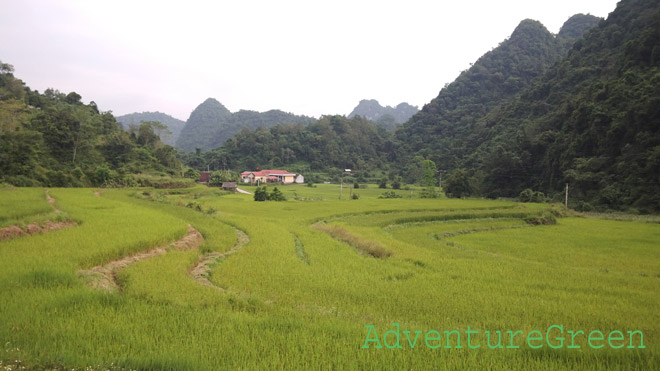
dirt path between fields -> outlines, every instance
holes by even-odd
[[[109,291],[118,291],[120,287],[117,281],[117,274],[119,270],[128,266],[136,262],[164,254],[170,249],[183,250],[189,250],[198,248],[204,240],[202,235],[194,228],[188,224],[188,233],[182,238],[176,241],[169,243],[110,262],[102,266],[97,266],[87,270],[83,270],[79,271],[79,275],[84,278],[91,287],[98,289]]]
[[[0,228],[0,241],[24,236],[45,233],[51,231],[78,225],[73,220],[68,220],[66,221],[48,221],[39,223],[37,222],[31,223],[23,226],[19,225],[14,225],[2,228]],[[55,199],[50,196],[48,190],[45,190],[46,200],[53,209],[56,214],[61,214],[61,212],[55,205]]]
[[[32,235],[44,233],[55,230],[76,226],[76,222],[72,221],[60,222],[49,221],[41,223],[32,223],[28,224],[23,227],[16,225],[11,226],[0,229],[0,241],[3,240],[20,237],[28,235]]]
[[[200,260],[189,272],[193,279],[206,286],[213,287],[225,292],[225,289],[215,285],[209,280],[211,268],[216,263],[222,259],[223,260],[235,253],[246,244],[250,241],[249,236],[239,229],[235,229],[237,236],[237,241],[231,249],[223,253],[217,252],[208,253],[202,256]]]
[[[253,193],[244,190],[237,187],[237,189],[236,187],[237,192],[244,194],[251,194]]]

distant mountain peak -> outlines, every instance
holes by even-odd
[[[359,103],[347,117],[351,118],[358,115],[372,121],[381,123],[380,121],[382,118],[382,123],[388,128],[390,128],[408,121],[413,115],[419,111],[418,107],[409,104],[405,102],[400,103],[395,107],[387,106],[383,107],[376,99],[362,99]]]
[[[586,31],[596,26],[603,19],[589,14],[585,15],[580,13],[572,16],[563,24],[558,34],[558,36],[568,39],[578,39],[582,37]]]
[[[270,127],[280,124],[294,123],[309,124],[315,119],[304,116],[299,116],[274,109],[262,113],[250,110],[240,110],[234,113],[230,112],[226,107],[214,98],[208,98],[194,109],[176,142],[176,146],[187,152],[191,152],[198,148],[202,150],[209,150],[220,146],[244,128],[255,129],[262,127]]]
[[[212,112],[217,115],[231,115],[231,113],[224,105],[214,98],[208,98],[202,103],[196,107],[191,114],[191,116],[197,112],[195,111],[203,110],[207,111]]]

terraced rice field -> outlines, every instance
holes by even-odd
[[[288,202],[254,202],[251,195],[232,195],[204,187],[181,190],[128,189],[124,190],[48,189],[55,206],[49,205],[44,189],[0,189],[0,221],[4,227],[65,217],[76,225],[39,234],[14,237],[0,241],[0,366],[9,369],[158,369],[187,370],[256,369],[656,369],[660,361],[660,225],[653,223],[556,216],[552,206],[499,201],[403,198],[377,199],[382,192],[373,186],[360,190],[360,200],[339,200],[337,185],[284,187]],[[511,337],[504,331],[543,332],[555,324],[564,328],[565,346],[558,348],[556,338],[529,343],[524,336]],[[621,330],[626,347],[593,348],[587,335],[596,329],[606,335]],[[503,347],[491,349],[483,331],[503,332]],[[469,329],[481,331],[469,344],[466,337],[446,339],[443,330],[465,333]],[[428,341],[427,331],[438,330],[442,339]],[[643,332],[643,348],[638,335],[631,340],[626,331]],[[571,339],[568,330],[586,332]],[[107,278],[111,287],[94,283]],[[412,347],[415,331],[422,332]],[[400,347],[387,348],[398,340]],[[543,344],[538,350],[528,344]]]

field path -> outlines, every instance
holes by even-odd
[[[85,279],[92,288],[114,291],[120,290],[117,281],[117,272],[133,263],[160,255],[165,254],[169,248],[180,250],[189,250],[198,248],[204,240],[203,236],[194,228],[188,224],[188,233],[179,240],[129,256],[116,260],[110,262],[102,266],[97,266],[87,270],[83,270],[79,271],[79,275]]]
[[[237,188],[237,192],[244,194],[251,194],[253,193],[244,190],[237,187],[236,190]]]
[[[235,229],[237,236],[237,240],[234,246],[229,250],[223,253],[216,252],[208,253],[201,257],[200,261],[189,271],[189,274],[198,282],[206,286],[215,287],[223,292],[224,289],[213,284],[209,279],[210,272],[212,265],[216,263],[220,259],[224,259],[235,253],[246,244],[250,241],[249,236],[239,229]]]

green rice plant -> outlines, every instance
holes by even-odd
[[[361,190],[360,202],[338,201],[338,185],[321,185],[304,193],[300,188],[281,187],[284,193],[295,188],[301,197],[323,197],[325,201],[254,203],[249,195],[217,195],[213,189],[197,186],[171,194],[159,189],[165,201],[130,197],[134,189],[107,189],[99,198],[87,189],[51,189],[58,207],[79,223],[77,227],[0,243],[0,345],[0,361],[3,366],[18,364],[29,369],[179,369],[202,370],[231,369],[508,369],[520,370],[625,369],[655,369],[660,357],[660,297],[658,290],[660,233],[656,224],[580,218],[558,218],[555,225],[530,225],[523,219],[540,216],[551,206],[497,201],[402,198],[379,201],[377,187]],[[590,349],[585,335],[575,339],[581,349],[529,349],[521,336],[511,341],[522,348],[489,350],[481,337],[472,338],[483,346],[471,350],[463,337],[461,349],[429,349],[421,337],[413,350],[401,333],[401,349],[361,349],[367,335],[366,325],[373,325],[381,338],[397,322],[402,330],[501,330],[542,331],[552,324],[583,331],[643,330],[646,349]],[[132,264],[117,273],[123,289],[112,294],[93,290],[78,276],[77,271],[182,237],[190,224],[202,233],[205,242],[198,250],[174,251]],[[209,287],[192,279],[188,272],[205,252],[227,252],[237,243],[236,227],[249,235],[250,242],[212,267]],[[314,227],[320,225],[358,243],[380,246],[391,253],[386,260],[356,253],[348,243]],[[190,200],[205,210],[218,209],[212,216],[184,206]]]
[[[4,227],[17,224],[24,224],[45,219],[44,216],[51,217],[53,209],[47,202],[44,190],[40,188],[26,188],[0,187],[0,227]]]

